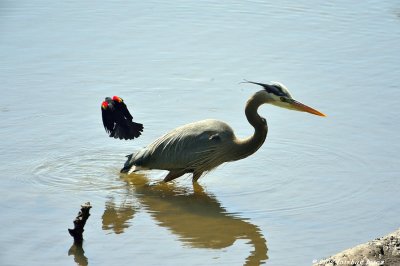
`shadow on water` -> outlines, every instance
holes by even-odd
[[[200,248],[221,249],[231,246],[237,239],[249,239],[248,243],[252,245],[254,249],[247,258],[245,265],[259,265],[268,259],[266,241],[259,228],[244,219],[227,212],[213,195],[206,193],[202,187],[198,184],[194,184],[192,189],[179,187],[173,183],[169,184],[161,183],[151,184],[149,180],[144,176],[139,174],[135,174],[127,176],[120,176],[127,186],[126,193],[132,193],[138,202],[137,203],[155,219],[160,226],[168,228],[170,231],[179,237],[180,241],[194,248]],[[116,206],[112,199],[107,203],[103,216],[103,230],[112,230],[116,233],[121,233],[130,225],[129,220],[133,219],[136,208],[132,203],[124,203],[120,206]]]

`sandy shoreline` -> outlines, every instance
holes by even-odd
[[[343,251],[330,257],[314,263],[313,266],[324,266],[347,265],[351,265],[376,266],[381,265],[400,266],[400,229],[399,229],[387,235],[368,242]]]

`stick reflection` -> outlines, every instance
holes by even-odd
[[[76,244],[74,243],[70,248],[68,252],[68,256],[72,255],[74,256],[74,260],[77,266],[88,266],[88,258],[83,254],[85,253],[83,249],[82,244]]]
[[[227,212],[213,195],[207,194],[199,184],[194,184],[192,189],[179,187],[174,184],[160,183],[152,185],[145,176],[138,174],[120,177],[126,182],[128,194],[133,193],[142,208],[149,212],[159,225],[167,228],[173,233],[177,235],[181,241],[195,248],[202,248],[221,249],[231,246],[237,239],[247,239],[254,249],[247,258],[245,265],[258,265],[267,259],[267,250],[266,241],[258,227],[241,218]],[[112,198],[106,205],[105,211],[103,215],[103,229],[108,230],[112,229],[116,233],[122,233],[125,228],[129,227],[129,220],[134,217],[135,209],[134,204],[125,202],[120,206],[116,206]]]

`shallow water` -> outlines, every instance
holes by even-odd
[[[400,168],[398,156],[400,145],[399,129],[400,39],[400,5],[395,1],[366,1],[362,3],[305,1],[268,3],[262,1],[198,2],[129,1],[96,3],[77,1],[3,1],[0,5],[0,85],[2,100],[0,104],[1,138],[0,168],[1,216],[2,237],[0,253],[0,265],[73,265],[75,260],[79,265],[157,265],[161,262],[167,265],[259,265],[308,265],[315,260],[397,229],[400,201],[398,194]],[[252,85],[239,84],[244,78],[261,82],[277,80],[288,86],[295,98],[328,114],[327,119],[267,106],[258,111],[267,118],[270,130],[265,144],[256,154],[244,160],[223,165],[200,179],[199,185],[193,187],[188,176],[170,184],[157,184],[166,173],[162,171],[145,172],[127,176],[118,174],[126,156],[174,127],[204,118],[215,118],[227,121],[241,138],[253,133],[242,112],[248,97],[259,88]],[[137,120],[145,125],[144,136],[132,142],[114,140],[107,137],[102,127],[100,105],[102,98],[114,95],[122,96]],[[93,206],[85,231],[83,249],[75,249],[67,232],[81,204],[89,200]]]

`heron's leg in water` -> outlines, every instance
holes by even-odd
[[[201,177],[202,173],[203,172],[193,172],[193,176],[192,181],[193,183],[197,182],[197,180]]]
[[[168,182],[173,180],[181,176],[186,173],[183,171],[170,171],[164,179],[163,181],[166,182]]]

